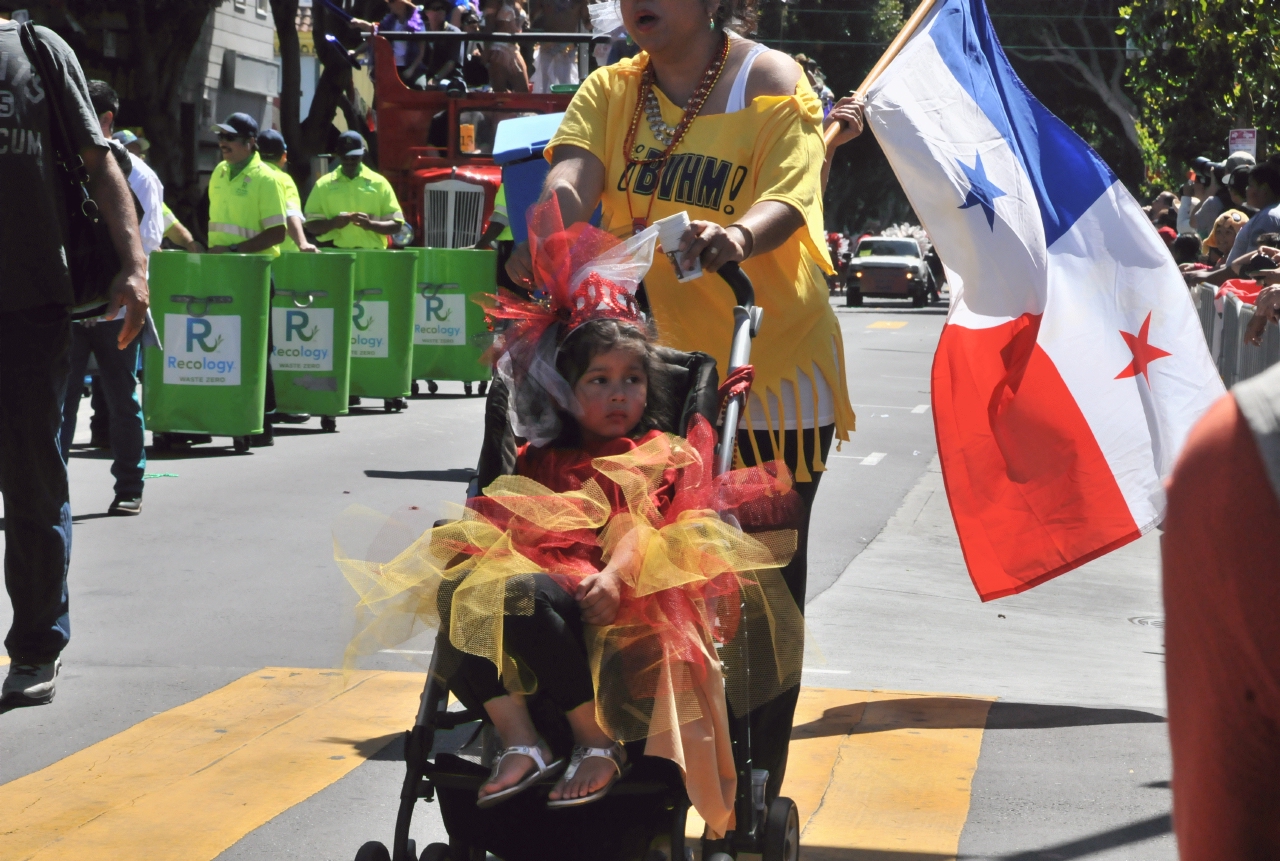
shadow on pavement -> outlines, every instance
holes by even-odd
[[[1165,723],[1165,717],[1136,710],[996,702],[992,703],[984,722],[965,720],[965,716],[979,714],[970,708],[974,700],[960,697],[910,697],[899,699],[875,700],[869,703],[857,702],[825,710],[822,718],[793,728],[793,737],[811,738],[880,732],[899,728],[904,725],[919,724],[932,728],[971,728],[988,730],[1043,729],[1126,724]],[[899,714],[902,718],[901,724],[862,721],[864,709],[874,706],[878,714]]]
[[[341,744],[349,747],[363,759],[382,759],[386,758],[403,760],[403,731],[378,737],[366,739],[356,739],[329,737],[321,740],[324,744]],[[392,757],[382,757],[383,750],[394,743],[398,743],[398,749]]]
[[[955,858],[959,861],[1069,861],[1090,856],[1108,850],[1163,836],[1172,832],[1171,816],[1164,814],[1075,840],[1029,851],[998,855],[952,855],[872,849],[823,847],[803,844],[802,850],[804,861],[938,861]]]
[[[420,480],[424,481],[468,483],[474,478],[476,473],[473,469],[457,468],[443,470],[422,470],[400,471],[378,470],[365,470],[365,475],[370,478]]]
[[[1016,729],[1042,729],[1125,724],[1165,723],[1167,719],[1157,714],[1131,709],[1116,709],[1010,703],[998,701],[991,706],[985,730]]]
[[[1171,816],[1167,813],[1105,831],[1084,838],[1039,849],[996,856],[959,856],[960,860],[982,858],[991,861],[1069,861],[1090,856],[1103,851],[1163,836],[1172,832]],[[806,846],[806,859],[811,857]],[[861,856],[852,855],[848,858],[860,858]]]

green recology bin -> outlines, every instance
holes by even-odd
[[[350,395],[358,397],[381,398],[387,411],[404,408],[404,399],[411,394],[414,327],[414,299],[419,256],[414,250],[356,250],[355,281],[355,299],[352,318]]]
[[[250,435],[263,432],[271,259],[260,254],[190,254],[184,251],[154,252],[150,258],[149,281],[153,314],[164,348],[145,350],[144,416],[147,428],[157,435],[176,433],[232,436],[236,451],[248,451]]]
[[[307,413],[320,416],[324,430],[336,430],[335,416],[348,414],[352,318],[356,258],[354,253],[343,251],[326,251],[322,253],[287,252],[280,255],[272,266],[275,281],[272,299],[272,344],[271,359],[277,410],[284,413]]]
[[[492,338],[484,319],[484,310],[471,299],[478,294],[496,292],[497,252],[465,249],[420,248],[417,293],[415,298],[413,380],[427,380],[429,391],[434,393],[440,380],[462,381],[467,394],[471,393],[472,383],[479,382],[483,393],[492,375],[492,368],[480,361]]]

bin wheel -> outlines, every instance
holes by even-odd
[[[411,396],[416,397],[420,394],[419,386],[417,381],[413,381],[411,384]]]
[[[404,398],[392,398],[384,401],[384,411],[389,413],[392,412],[399,412],[407,408],[408,404]]]
[[[450,849],[447,844],[439,843],[434,843],[425,847],[421,856],[420,861],[450,861]]]
[[[244,453],[248,452],[251,446],[250,437],[246,436],[239,436],[237,437],[233,437],[233,448],[236,453]]]
[[[427,380],[428,393],[432,395],[437,393],[439,388],[438,384],[433,380]]]
[[[161,432],[157,432],[153,434],[153,440],[152,447],[154,451],[170,451],[172,448],[172,440],[169,434]]]
[[[488,386],[488,381],[478,383],[478,391],[479,395],[484,396],[487,394]]]
[[[357,852],[355,857],[355,861],[391,861],[390,853],[382,843],[375,841],[370,841],[361,846]]]
[[[320,422],[322,430],[329,432],[338,432],[336,418],[331,416],[322,416]]]
[[[800,833],[798,822],[798,812],[795,804],[790,798],[780,797],[775,799],[769,807],[763,844],[762,861],[799,861]]]
[[[471,383],[464,383],[464,394],[467,396],[471,396],[473,392],[473,388]]]

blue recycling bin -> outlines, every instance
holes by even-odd
[[[527,241],[526,210],[536,202],[549,171],[549,166],[543,156],[544,150],[558,129],[565,113],[556,113],[503,120],[497,125],[493,153],[494,162],[502,167],[510,225],[514,239],[518,244]]]

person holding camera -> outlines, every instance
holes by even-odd
[[[1230,191],[1224,180],[1236,169],[1243,166],[1252,167],[1256,160],[1246,152],[1236,152],[1221,163],[1212,162],[1202,156],[1193,161],[1193,178],[1182,187],[1177,230],[1179,234],[1194,230],[1203,239],[1207,239],[1218,217],[1224,212],[1235,207]]]
[[[70,225],[66,196],[78,191],[63,173],[56,157],[61,146],[82,158],[88,178],[87,185],[122,266],[110,284],[105,316],[112,318],[122,306],[127,310],[116,344],[121,350],[132,343],[143,327],[148,306],[147,265],[129,186],[103,138],[81,66],[71,48],[55,33],[40,26],[27,31],[0,12],[0,80],[4,80],[5,144],[0,154],[0,224],[0,444],[0,485],[5,511],[5,580],[14,615],[4,644],[11,662],[0,696],[0,710],[50,703],[70,631],[67,581],[72,525],[66,466],[59,447],[63,400],[70,370],[71,312],[78,294],[67,262],[76,250],[65,247]],[[51,73],[38,75],[32,56]]]

